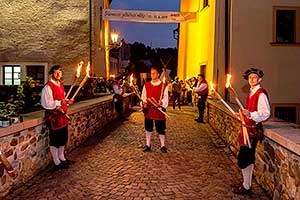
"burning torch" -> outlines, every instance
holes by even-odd
[[[84,85],[90,76],[89,74],[90,68],[90,62],[88,62],[88,64],[86,68],[86,76],[85,77],[81,82],[78,88],[71,99],[73,99],[74,100],[80,90]]]
[[[217,99],[221,101],[230,112],[235,116],[236,113],[235,112],[224,100],[221,96],[215,89],[213,84],[211,80],[210,82],[210,86],[212,91]]]
[[[76,73],[74,77],[73,81],[69,90],[65,98],[67,99],[69,96],[77,80],[80,76],[80,73],[82,66],[84,63],[82,60],[78,65],[77,68]]]
[[[232,86],[230,82],[232,76],[231,74],[227,74],[227,81],[225,87],[231,89],[232,93],[233,92],[235,100],[241,109],[244,109],[244,107],[240,101],[236,92]]]
[[[133,74],[131,74],[130,79],[130,86],[133,90],[133,91],[140,100],[142,101],[141,97],[138,92],[137,90],[133,85]]]
[[[231,74],[227,74],[227,79],[225,87],[231,89],[232,93],[233,92],[235,100],[239,106],[240,107],[239,112],[240,119],[242,123],[242,127],[243,137],[245,144],[247,144],[251,149],[251,143],[250,141],[248,132],[246,126],[245,128],[245,123],[244,116],[242,112],[242,111],[244,108],[244,107],[240,101],[236,92],[232,86],[230,82],[232,76]]]

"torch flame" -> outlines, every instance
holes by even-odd
[[[163,78],[163,83],[165,83],[165,75]]]
[[[80,72],[83,64],[84,64],[82,60],[78,65],[77,69],[76,78],[79,78],[80,76]]]
[[[230,80],[232,76],[231,74],[227,74],[227,81],[225,87],[228,88],[231,86]]]
[[[130,86],[134,85],[133,84],[133,74],[131,74],[130,79]]]
[[[212,91],[215,91],[214,85],[212,81],[210,81],[210,86]]]
[[[90,63],[89,61],[86,69],[86,76],[89,77],[91,76],[89,75],[90,69]]]

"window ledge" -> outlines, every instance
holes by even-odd
[[[270,42],[270,45],[273,46],[289,47],[296,47],[300,46],[300,43],[282,43]]]

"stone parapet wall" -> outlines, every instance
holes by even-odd
[[[42,170],[46,168],[52,161],[49,149],[49,131],[45,125],[43,119],[43,111],[32,113],[25,116],[23,123],[13,125],[6,128],[0,128],[0,143],[1,149],[18,174],[17,178],[15,180],[10,177],[4,169],[2,163],[0,163],[0,198],[4,196],[13,189],[18,187],[26,182]],[[68,113],[71,118],[69,125],[69,138],[67,146],[67,151],[70,151],[78,146],[82,143],[89,137],[94,134],[101,131],[102,128],[117,117],[112,100],[112,95],[98,98],[77,103],[71,106]],[[132,104],[131,103],[131,95],[126,95],[123,105],[124,110],[128,110]]]
[[[300,199],[300,131],[299,126],[275,119],[270,119],[264,123],[265,133],[265,137],[262,143],[259,143],[257,148],[256,159],[254,174],[257,181],[268,193],[274,199]],[[238,120],[221,104],[212,100],[208,100],[207,107],[207,119],[210,125],[227,144],[236,156],[239,148],[238,141],[238,135],[240,124]]]

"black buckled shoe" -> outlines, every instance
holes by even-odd
[[[72,165],[76,162],[75,161],[67,159],[64,161],[61,160],[61,162],[67,165]]]
[[[151,146],[146,146],[148,145],[144,146],[143,152],[150,152],[151,150]]]
[[[54,165],[54,170],[56,171],[64,169],[68,169],[69,167],[70,166],[65,163],[61,162],[60,164],[56,165]]]
[[[238,187],[233,187],[232,190],[233,193],[241,195],[247,195],[251,194],[252,190],[252,188],[248,189],[249,190],[246,189],[242,186]]]
[[[167,148],[164,146],[160,148],[161,152],[163,153],[167,153]]]

